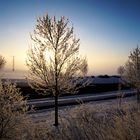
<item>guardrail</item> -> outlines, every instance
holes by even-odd
[[[119,92],[119,91],[113,91],[115,92],[111,92],[99,93],[95,95],[94,93],[94,95],[90,94],[80,95],[76,95],[61,97],[58,99],[58,104],[59,106],[63,106],[74,105],[79,104],[79,102],[83,102],[81,103],[92,101],[97,101],[113,99],[118,98],[120,93]],[[29,106],[29,107],[33,106],[37,109],[42,109],[46,108],[46,109],[54,107],[54,99],[50,98],[43,98],[45,99],[40,99],[28,100],[27,103]],[[136,94],[136,91],[134,90],[127,90],[129,91],[124,90],[126,91],[121,91],[123,93],[123,97],[125,97],[132,96]]]

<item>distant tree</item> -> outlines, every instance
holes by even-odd
[[[122,66],[120,66],[117,71],[118,74],[122,77],[122,76],[124,72],[124,67]]]
[[[125,71],[125,70],[124,66],[120,66],[117,70],[117,72],[119,75],[119,85],[118,86],[119,92],[122,88],[122,83],[126,82],[123,80],[123,75]]]
[[[122,90],[122,86],[123,78],[122,79],[124,72],[125,71],[123,66],[120,66],[117,70],[117,72],[119,75],[118,89],[119,93],[118,92],[118,97],[119,101],[118,105],[120,108],[122,104],[122,100],[124,96],[124,92],[122,91],[120,90]]]
[[[79,55],[79,39],[76,39],[73,32],[73,27],[68,27],[69,20],[64,17],[61,17],[60,20],[56,20],[56,17],[49,17],[48,14],[41,18],[41,17],[37,19],[37,23],[36,27],[34,31],[34,35],[30,36],[34,44],[29,50],[28,54],[27,65],[29,69],[29,73],[28,78],[30,86],[45,95],[50,94],[52,94],[55,98],[55,126],[58,126],[58,97],[60,94],[67,93],[73,93],[79,90],[77,85],[84,84],[86,83],[84,79],[82,82],[82,77],[86,76],[87,70],[87,62],[86,58],[81,58]]]
[[[123,68],[123,71],[122,76],[125,80],[126,82],[127,80],[127,83],[132,85],[137,91],[137,101],[139,104],[140,98],[140,48],[137,46],[138,47],[131,52],[130,51],[130,55],[127,62],[126,63]]]
[[[102,78],[110,78],[110,76],[106,75],[100,75],[97,77]]]
[[[0,69],[2,69],[6,62],[4,58],[4,56],[3,58],[0,54]]]

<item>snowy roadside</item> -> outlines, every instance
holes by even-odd
[[[86,103],[83,104],[82,102],[80,103],[79,101],[79,105],[75,105],[62,107],[59,107],[59,118],[61,118],[68,117],[71,113],[71,115],[75,113],[72,112],[75,112],[81,105],[83,106],[87,106],[88,108],[99,109],[97,110],[102,109],[110,108],[115,105],[118,106],[120,99],[111,99],[113,100],[97,101],[93,101]],[[30,114],[28,115],[34,120],[32,121],[39,122],[43,122],[45,121],[51,123],[53,121],[54,115],[54,108],[50,109],[46,109],[40,110]],[[129,104],[135,104],[136,102],[136,97],[133,96],[133,97],[122,98],[122,105]]]

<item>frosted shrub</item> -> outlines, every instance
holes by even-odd
[[[140,119],[139,121],[140,116],[140,112],[138,109],[137,111],[137,106],[133,106],[132,104],[130,105],[125,105],[120,108],[122,109],[118,109],[117,105],[112,105],[110,109],[110,107],[105,108],[95,107],[88,105],[83,105],[69,112],[68,113],[68,117],[61,117],[61,125],[60,125],[58,130],[56,131],[50,131],[49,135],[53,136],[51,140],[57,139],[58,140],[67,140],[65,139],[72,140],[100,140],[136,140],[140,139]]]
[[[2,83],[0,80],[0,139],[12,139],[16,140],[17,139],[24,139],[25,135],[29,129],[27,129],[29,125],[28,125],[30,122],[28,117],[27,116],[27,112],[28,108],[26,104],[26,99],[25,101],[19,90],[15,85],[10,83],[11,82]]]

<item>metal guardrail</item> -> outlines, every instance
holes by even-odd
[[[114,99],[119,97],[119,91],[116,91],[112,92],[108,92],[102,93],[98,93],[98,95],[96,94],[97,95],[87,94],[78,96],[78,95],[67,96],[59,98],[58,101],[59,106],[65,106],[79,104],[79,102],[80,102],[84,103],[82,102],[96,101],[105,100]],[[50,108],[54,107],[54,99],[50,98],[43,98],[45,99],[40,99],[28,100],[27,103],[29,106],[29,107],[33,106],[38,109],[45,108]],[[132,96],[136,94],[136,91],[134,90],[129,90],[127,91],[120,91],[123,93],[123,97],[125,97]]]

